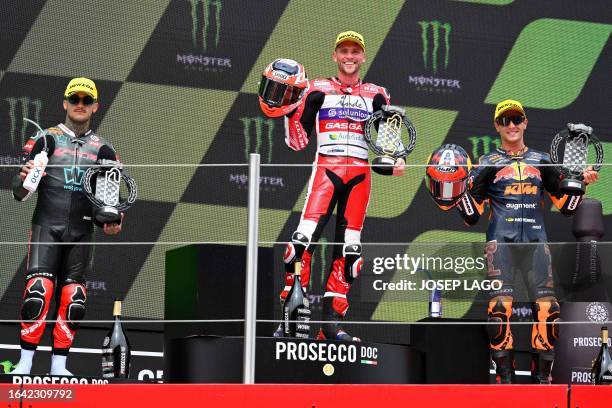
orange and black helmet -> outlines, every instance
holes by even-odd
[[[291,112],[296,108],[307,91],[308,87],[308,81],[306,73],[303,66],[294,60],[286,59],[277,59],[267,66],[262,75],[258,93],[260,106],[264,114],[269,117],[279,117],[287,114]]]

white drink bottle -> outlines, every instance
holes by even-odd
[[[42,178],[47,164],[49,159],[46,151],[42,151],[34,157],[34,166],[28,173],[23,183],[23,188],[31,192],[35,192]]]

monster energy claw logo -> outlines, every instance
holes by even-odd
[[[264,137],[267,140],[268,146],[266,157],[266,163],[271,163],[273,142],[274,122],[272,119],[267,119],[260,116],[254,117],[244,117],[240,118],[243,124],[243,133],[245,145],[245,148],[244,152],[246,161],[248,162],[249,153],[260,153],[261,147]],[[253,150],[251,150],[252,139],[255,143]],[[254,138],[252,136],[252,130],[254,127]],[[267,130],[264,136],[264,125]]]
[[[214,8],[214,43],[215,47],[218,47],[220,39],[221,18],[220,20],[222,5],[221,0],[188,0],[191,4],[192,32],[192,41],[194,48],[198,48],[198,43],[201,44],[202,50],[206,52],[208,47],[208,38],[211,25],[211,13]],[[201,7],[201,13],[198,11],[200,5]]]
[[[9,105],[10,130],[9,131],[11,144],[16,150],[23,146],[28,135],[28,124],[21,119],[25,117],[32,118],[36,123],[40,122],[40,113],[42,109],[42,101],[39,99],[33,99],[27,96],[20,97],[8,97],[4,99]]]
[[[442,23],[439,21],[435,20],[433,21],[419,21],[418,23],[421,28],[421,36],[423,48],[422,55],[425,68],[428,69],[428,61],[431,56],[431,67],[434,73],[436,73],[438,68],[438,58],[440,46],[440,32],[444,31],[444,68],[448,67],[450,51],[450,43],[451,23]],[[432,37],[432,44],[431,53],[430,55],[429,38],[429,27],[431,27]]]
[[[222,0],[188,0],[191,6],[191,13],[192,29],[191,33],[193,49],[199,51],[188,53],[177,53],[176,58],[176,62],[182,65],[184,69],[202,72],[223,72],[227,69],[232,69],[232,63],[231,58],[211,55],[205,55],[210,49],[217,48],[220,42],[221,20]]]
[[[482,136],[472,136],[467,139],[472,143],[472,157],[476,158],[482,155],[487,154],[493,150],[500,147],[501,143],[499,138],[486,135]]]
[[[430,70],[430,74],[409,75],[409,83],[415,85],[418,90],[439,92],[446,93],[461,88],[460,79],[441,78],[436,76],[440,68],[446,69],[449,66],[451,45],[450,44],[451,24],[434,20],[432,21],[421,21],[417,22],[421,29],[422,53],[423,65],[426,70]]]
[[[274,121],[271,119],[267,119],[261,116],[245,117],[240,118],[243,124],[243,133],[245,145],[244,150],[244,157],[248,163],[249,153],[255,153],[260,154],[264,140],[267,140],[267,152],[262,160],[266,163],[271,163],[272,157],[273,143]],[[283,177],[277,175],[273,176],[260,176],[259,184],[262,191],[274,191],[285,187]],[[244,188],[248,182],[248,174],[229,174],[229,181],[238,185],[239,188]]]

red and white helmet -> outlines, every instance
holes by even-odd
[[[277,59],[267,66],[262,75],[258,93],[260,106],[264,114],[269,117],[279,117],[287,114],[291,112],[296,108],[307,91],[308,87],[308,81],[306,73],[303,66],[294,60],[288,59]]]
[[[435,202],[444,210],[452,208],[456,202],[465,192],[467,188],[467,180],[469,176],[472,164],[469,155],[462,147],[455,144],[446,144],[433,151],[428,160],[426,172],[426,186]]]

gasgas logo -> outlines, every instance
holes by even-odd
[[[364,128],[362,123],[358,122],[326,122],[324,126],[325,130],[346,130],[359,131],[363,132]]]

